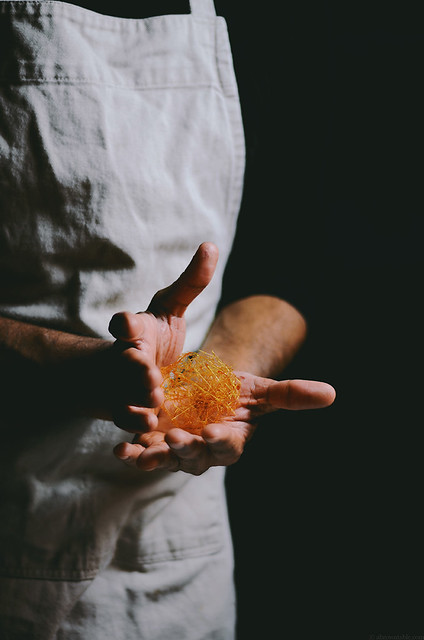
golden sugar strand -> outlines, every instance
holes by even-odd
[[[183,353],[176,362],[161,369],[164,380],[162,385],[165,395],[163,406],[175,426],[197,433],[206,425],[228,416],[233,415],[239,403],[240,382],[231,368],[218,358],[214,352],[210,353],[201,351]]]

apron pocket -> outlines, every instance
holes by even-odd
[[[227,523],[225,500],[224,478],[225,468],[218,467],[210,469],[200,477],[192,476],[171,500],[164,500],[163,506],[158,509],[156,516],[149,520],[148,510],[144,509],[142,514],[133,516],[123,529],[119,538],[113,563],[117,567],[130,570],[145,571],[153,564],[213,554],[221,550],[227,540],[228,532],[223,523]]]

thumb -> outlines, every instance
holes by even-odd
[[[322,408],[329,406],[334,402],[336,394],[335,389],[329,384],[322,382],[307,380],[283,380],[285,381],[272,382],[268,387],[266,393],[266,399],[270,411],[277,409],[298,410],[302,410]]]
[[[218,259],[218,248],[212,242],[205,242],[200,245],[189,264],[185,270],[173,284],[157,292],[149,305],[148,310],[155,315],[167,314],[179,317],[182,317],[190,303],[197,297],[210,282],[214,274]]]

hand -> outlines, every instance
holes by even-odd
[[[116,425],[125,430],[132,432],[141,432],[156,428],[158,423],[157,414],[146,408],[157,408],[163,403],[162,377],[159,368],[175,361],[181,353],[184,344],[186,328],[184,314],[188,306],[203,290],[209,283],[214,273],[218,258],[218,249],[213,243],[203,243],[199,247],[187,268],[173,284],[155,294],[146,311],[142,313],[121,312],[112,317],[109,327],[110,332],[116,339],[113,349],[114,353],[114,373],[109,395],[113,399],[110,410],[112,418]]]
[[[218,249],[213,243],[202,243],[187,268],[175,282],[155,294],[146,312],[137,314],[125,312],[114,315],[110,323],[110,330],[116,341],[77,335],[10,319],[0,317],[0,355],[2,368],[7,374],[2,381],[2,410],[10,424],[16,426],[20,432],[24,429],[32,430],[35,421],[38,429],[56,427],[58,417],[81,415],[114,421],[119,426],[130,431],[143,431],[157,426],[157,416],[141,407],[159,407],[163,401],[160,367],[176,360],[182,349],[185,337],[185,310],[207,285],[213,276],[218,257]]]
[[[253,434],[258,418],[262,415],[279,409],[296,410],[320,408],[331,405],[335,398],[335,389],[330,385],[325,383],[305,380],[294,380],[276,381],[242,372],[235,372],[241,381],[240,404],[234,415],[217,424],[210,424],[205,427],[200,436],[191,434],[178,428],[172,428],[172,424],[164,412],[159,413],[159,429],[135,437],[132,443],[121,443],[114,448],[115,456],[129,465],[144,471],[163,469],[174,471],[181,470],[194,475],[200,475],[213,466],[227,466],[236,462],[240,457],[247,442]]]

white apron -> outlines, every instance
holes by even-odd
[[[189,308],[186,349],[198,348],[213,318],[220,294],[222,273],[231,248],[241,196],[244,167],[244,144],[240,109],[225,20],[216,16],[212,0],[191,0],[191,14],[129,19],[104,16],[70,4],[55,2],[0,2],[0,314],[80,334],[107,337],[108,322],[117,310],[143,311],[156,291],[175,280],[202,241],[214,241],[220,249],[220,261],[212,283]],[[111,423],[87,419],[62,422],[23,441],[0,417],[2,434],[0,520],[0,638],[18,640],[78,639],[83,640],[174,640],[229,639],[233,637],[234,605],[231,544],[225,504],[224,469],[215,467],[199,478],[180,473],[139,473],[114,460],[112,448],[124,435]]]

